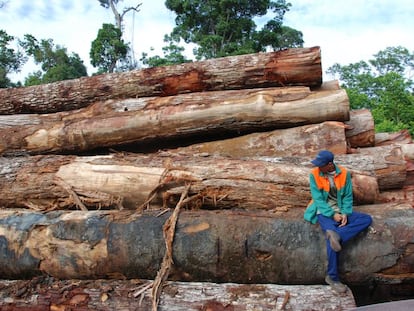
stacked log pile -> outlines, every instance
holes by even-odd
[[[313,301],[309,296],[318,295],[318,310],[347,309],[356,304],[351,289],[339,301],[323,281],[326,268],[325,241],[320,229],[303,221],[303,212],[310,199],[308,178],[311,158],[322,148],[336,153],[336,162],[349,168],[353,178],[355,209],[370,213],[375,221],[369,229],[344,248],[340,264],[343,281],[353,288],[372,288],[371,297],[379,295],[384,286],[396,292],[414,289],[414,145],[408,132],[375,134],[373,118],[368,110],[350,111],[347,94],[336,82],[322,83],[320,47],[230,57],[186,64],[91,77],[32,87],[0,90],[0,207],[0,269],[2,296],[1,309],[20,310],[29,302],[40,310],[47,304],[58,310],[70,310],[75,303],[86,310],[88,305],[103,310],[116,306],[123,308],[138,296],[142,304],[134,309],[193,310],[269,310],[275,309],[307,310]],[[156,279],[141,290],[131,280]],[[148,301],[148,291],[152,286],[152,302]]]

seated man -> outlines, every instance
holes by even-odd
[[[334,156],[329,150],[322,150],[318,154],[311,162],[316,166],[310,173],[310,188],[312,199],[305,211],[304,215],[304,219],[314,224],[318,222],[326,238],[326,244],[328,263],[327,273],[325,280],[334,290],[340,293],[346,292],[346,286],[340,282],[338,274],[338,263],[339,253],[342,248],[342,244],[348,241],[359,233],[364,230],[371,224],[372,220],[371,216],[361,213],[353,212],[353,197],[351,175],[345,168],[334,163]]]

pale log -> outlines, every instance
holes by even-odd
[[[413,142],[411,135],[407,129],[405,129],[397,132],[385,133],[376,133],[375,136],[375,146],[379,146],[393,144],[412,144]]]
[[[345,122],[348,127],[345,133],[347,138],[348,143],[350,148],[354,148],[373,147],[375,144],[375,128],[374,121],[373,117],[371,113],[368,109],[361,109],[357,110],[350,110],[350,117],[349,121]]]
[[[325,285],[294,285],[217,283],[203,282],[176,282],[168,281],[163,288],[158,307],[158,311],[182,311],[219,310],[246,311],[269,310],[321,310],[349,310],[356,307],[355,300],[350,289],[343,295],[338,295]],[[115,310],[134,311],[147,311],[152,309],[151,300],[151,280],[50,280],[46,278],[35,278],[30,281],[13,280],[13,281],[0,280],[0,309],[17,311],[21,310],[72,310],[83,311],[90,310],[111,311]]]
[[[58,211],[43,213],[9,209],[0,211],[0,244],[2,251],[0,258],[0,275],[6,279],[19,279],[45,275],[60,279],[134,278],[153,279],[159,269],[165,250],[163,227],[171,212],[150,211],[142,213],[130,211]],[[325,238],[319,226],[303,221],[303,208],[278,213],[225,210],[219,211],[180,211],[172,249],[174,259],[169,279],[173,281],[296,284],[323,284],[326,270]],[[342,248],[340,263],[340,276],[347,285],[404,284],[414,286],[413,240],[414,210],[410,205],[392,204],[362,206],[356,210],[370,214],[373,218],[372,226]]]
[[[0,121],[0,153],[5,154],[27,153],[32,154],[46,153],[79,152],[93,149],[126,144],[147,143],[156,148],[160,141],[176,140],[180,139],[181,143],[187,139],[199,139],[204,136],[214,139],[221,135],[237,135],[262,130],[291,127],[327,121],[343,121],[349,119],[349,101],[345,90],[325,92],[311,92],[306,88],[271,88],[263,90],[249,90],[195,93],[166,97],[143,98],[124,100],[118,103],[109,102],[105,104],[101,103],[74,112],[40,115],[3,116]]]
[[[84,107],[93,102],[111,99],[175,95],[181,93],[221,90],[264,87],[301,85],[306,86],[319,86],[322,82],[321,56],[319,47],[288,49],[282,51],[232,56],[176,65],[150,68],[119,73],[106,74],[23,88],[0,89],[0,114],[35,113],[49,113],[76,109]]]
[[[136,208],[144,204],[154,191],[155,196],[150,204],[175,204],[181,193],[186,182],[191,184],[190,195],[197,195],[199,199],[191,204],[195,207],[212,208],[231,208],[276,210],[281,208],[287,210],[292,207],[304,208],[310,200],[309,184],[310,158],[272,158],[264,160],[254,160],[228,159],[220,157],[185,156],[164,152],[159,154],[143,155],[114,154],[107,156],[82,157],[50,155],[46,156],[6,157],[0,158],[0,185],[0,207],[20,207],[39,209],[98,208]],[[355,203],[362,204],[373,203],[379,190],[377,180],[373,175],[375,171],[362,173],[354,172]],[[367,156],[362,165],[371,157]]]
[[[253,133],[232,138],[193,144],[189,146],[168,150],[171,152],[180,152],[197,154],[214,155],[236,158],[240,158],[258,156],[271,156],[275,157],[292,156],[315,156],[321,149],[328,149],[336,154],[347,154],[347,145],[345,135],[345,125],[341,122],[326,121],[322,123],[295,127],[286,129],[282,129],[259,133]]]

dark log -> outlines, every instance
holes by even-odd
[[[7,279],[22,279],[42,275],[48,275],[60,279],[133,278],[154,279],[161,263],[165,248],[162,228],[170,213],[146,212],[142,214],[130,211],[57,211],[46,213],[24,211],[20,210],[0,210],[0,275]],[[216,211],[182,211],[179,216],[174,238],[173,251],[174,263],[170,271],[169,280],[246,283],[307,284],[323,284],[326,268],[325,238],[319,227],[303,221],[303,209],[295,209],[288,212],[271,213],[267,212],[247,212],[230,210]],[[344,246],[341,253],[340,272],[342,280],[350,286],[358,284],[372,285],[386,283],[414,284],[413,240],[414,210],[410,205],[394,205],[386,204],[364,206],[357,209],[373,216],[372,227]]]
[[[86,106],[93,102],[111,99],[175,95],[181,93],[248,88],[301,85],[306,86],[319,86],[322,82],[321,56],[319,47],[288,49],[283,51],[233,56],[177,65],[157,67],[120,73],[107,74],[23,88],[0,89],[0,114],[35,113],[48,113],[78,109]]]
[[[195,93],[166,97],[131,99],[118,102],[98,103],[90,107],[72,112],[42,115],[24,115],[2,116],[0,130],[0,153],[6,154],[27,153],[31,154],[48,153],[76,152],[131,143],[147,143],[156,148],[160,141],[193,139],[207,136],[212,140],[221,135],[236,135],[262,130],[291,127],[327,121],[343,121],[349,118],[349,102],[345,90],[310,93],[308,88],[271,88],[263,90],[249,90]]]
[[[321,149],[328,149],[338,155],[347,153],[347,146],[345,136],[345,125],[341,122],[326,121],[322,123],[295,127],[286,129],[282,129],[260,133],[254,133],[233,138],[206,142],[191,145],[186,147],[182,147],[168,151],[189,154],[198,154],[222,156],[235,158],[239,158],[259,156],[271,156],[275,157],[292,156],[315,156]]]
[[[373,147],[375,144],[375,128],[374,121],[373,117],[371,113],[368,109],[361,109],[357,110],[350,110],[350,120],[344,123],[349,126],[345,133],[349,145],[351,149],[352,148]]]
[[[349,290],[343,295],[337,295],[328,286],[320,285],[292,285],[260,284],[247,284],[195,282],[170,282],[164,286],[157,311],[174,311],[215,311],[225,310],[240,311],[271,310],[332,310],[348,310],[356,307],[353,293]],[[145,311],[152,310],[150,287],[153,281],[139,280],[51,280],[47,278],[35,278],[30,281],[0,281],[0,310],[7,311],[70,310],[85,311],[90,310],[111,311],[115,310],[134,311]]]
[[[50,209],[80,208],[84,206],[89,209],[104,208],[136,208],[144,203],[155,189],[155,196],[151,203],[158,206],[164,202],[170,205],[175,205],[182,191],[185,183],[191,182],[190,195],[197,195],[200,199],[190,204],[194,207],[213,208],[233,208],[275,210],[306,206],[310,200],[309,184],[310,158],[268,158],[264,160],[245,160],[175,154],[163,152],[158,154],[140,155],[115,154],[108,156],[81,157],[49,155],[50,156],[4,157],[0,158],[0,185],[0,206],[52,210]],[[379,190],[374,171],[354,172],[355,201],[359,204],[373,203]],[[365,156],[359,159],[362,164],[368,163],[373,170],[372,157]],[[356,158],[353,163],[357,167]]]

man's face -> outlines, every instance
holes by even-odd
[[[323,166],[319,167],[320,171],[323,173],[333,172],[335,169],[333,162],[329,162],[329,163]]]

